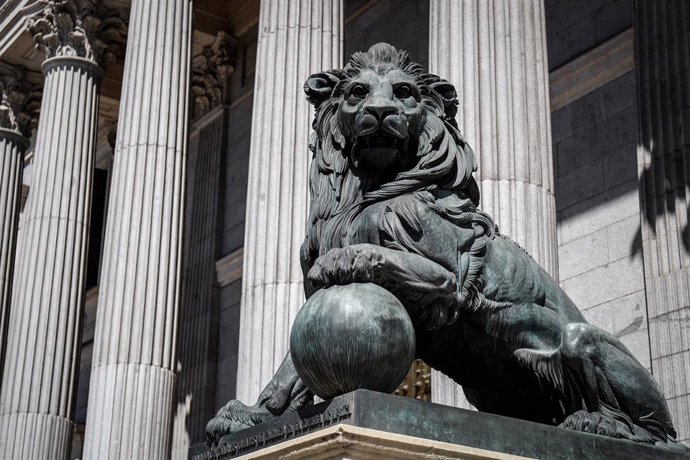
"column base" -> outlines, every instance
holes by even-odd
[[[274,420],[222,438],[218,446],[209,449],[204,443],[190,449],[190,460],[201,460],[240,458],[265,459],[285,458],[296,459],[317,458],[360,459],[426,459],[433,458],[510,459],[525,458],[598,459],[625,458],[646,459],[682,459],[685,455],[650,445],[562,429],[557,427],[425,402],[364,390],[359,390],[278,418]]]
[[[3,428],[1,433],[8,437],[0,440],[0,452],[2,452],[2,458],[15,459],[63,459],[68,458],[71,448],[71,436],[74,425],[72,421],[66,418],[48,414],[24,413],[12,413],[0,417],[0,424]]]
[[[171,413],[175,375],[173,371],[156,366],[136,363],[115,363],[98,365],[92,369],[90,387],[84,446],[84,459],[164,459],[170,456]],[[149,433],[147,437],[140,437],[142,433]],[[93,417],[94,413],[101,417]]]

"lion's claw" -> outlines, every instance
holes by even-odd
[[[236,433],[259,423],[261,423],[277,417],[259,405],[251,406],[247,406],[241,402],[236,400],[232,400],[222,407],[218,412],[214,418],[209,421],[206,427],[206,431],[207,441],[209,445],[217,445],[221,437],[227,434]]]
[[[219,413],[217,416],[210,420],[206,426],[206,438],[209,446],[218,445],[221,437],[229,433],[235,433],[250,427],[249,425],[242,423],[224,414]]]

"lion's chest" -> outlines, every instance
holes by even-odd
[[[346,240],[348,245],[357,244],[368,244],[381,245],[381,223],[386,207],[386,203],[376,203],[366,208],[355,218],[347,232],[347,236]]]

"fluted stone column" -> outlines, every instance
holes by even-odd
[[[225,183],[227,165],[225,159],[228,149],[228,107],[222,104],[228,99],[227,85],[234,70],[235,56],[235,38],[221,32],[212,46],[206,47],[193,61],[191,91],[196,107],[196,119],[191,126],[187,164],[186,209],[184,236],[184,259],[182,271],[182,297],[179,316],[178,352],[179,372],[176,388],[175,415],[173,425],[171,458],[187,460],[191,445],[206,440],[205,425],[216,414],[215,393],[219,332],[219,287],[217,282],[216,261],[222,257],[218,228],[223,228]]]
[[[22,181],[23,159],[26,150],[29,146],[29,137],[40,106],[40,91],[26,82],[23,72],[17,70],[0,74],[0,382],[2,382],[2,370],[6,348],[6,338],[10,308],[12,278],[14,266]]]
[[[652,372],[662,388],[678,432],[678,439],[687,443],[690,439],[690,332],[687,327],[690,316],[690,136],[690,30],[690,6],[685,0],[671,0],[665,1],[637,0],[635,11],[636,58],[639,93],[640,127],[640,144],[638,148],[638,166],[640,177],[641,227]]]
[[[69,453],[79,358],[92,183],[102,59],[107,55],[107,45],[102,39],[119,30],[115,23],[104,20],[91,2],[46,1],[43,10],[28,23],[38,45],[48,56],[42,67],[45,77],[40,119],[37,131],[32,188],[25,211],[26,216],[14,274],[7,351],[0,400],[0,451],[8,458],[66,458]]]
[[[479,167],[476,175],[481,191],[481,208],[495,219],[501,232],[511,237],[531,254],[533,258],[553,276],[557,276],[556,218],[553,185],[547,59],[543,0],[493,0],[430,0],[430,38],[429,69],[455,85],[460,103],[457,118],[462,132],[478,156]],[[460,403],[449,389],[455,385],[437,373],[432,376],[432,401],[455,405]]]
[[[124,458],[161,459],[169,457],[176,365],[176,337],[180,291],[180,278],[185,167],[188,127],[188,106],[193,0],[132,0],[130,21],[107,220],[92,363],[84,452],[86,459]]]
[[[250,153],[245,240],[243,289],[242,294],[237,393],[238,399],[252,403],[287,354],[290,326],[304,299],[301,270],[299,260],[299,249],[305,235],[308,206],[308,167],[311,155],[307,147],[313,114],[301,88],[311,73],[342,66],[342,0],[277,0],[261,3]]]

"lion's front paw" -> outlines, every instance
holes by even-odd
[[[207,441],[209,445],[217,445],[221,438],[227,434],[236,433],[245,429],[273,418],[276,418],[264,408],[255,406],[247,406],[241,402],[236,400],[232,400],[222,408],[218,412],[214,418],[210,420],[206,426],[206,431]]]
[[[206,440],[210,446],[217,444],[220,439],[227,434],[236,433],[254,425],[248,413],[252,408],[245,405],[238,401],[234,400],[226,404],[206,425]]]
[[[377,282],[381,273],[380,269],[384,262],[384,257],[375,245],[360,244],[341,248],[335,248],[317,259],[307,275],[309,279],[317,289],[335,285],[341,285],[359,282]]]

